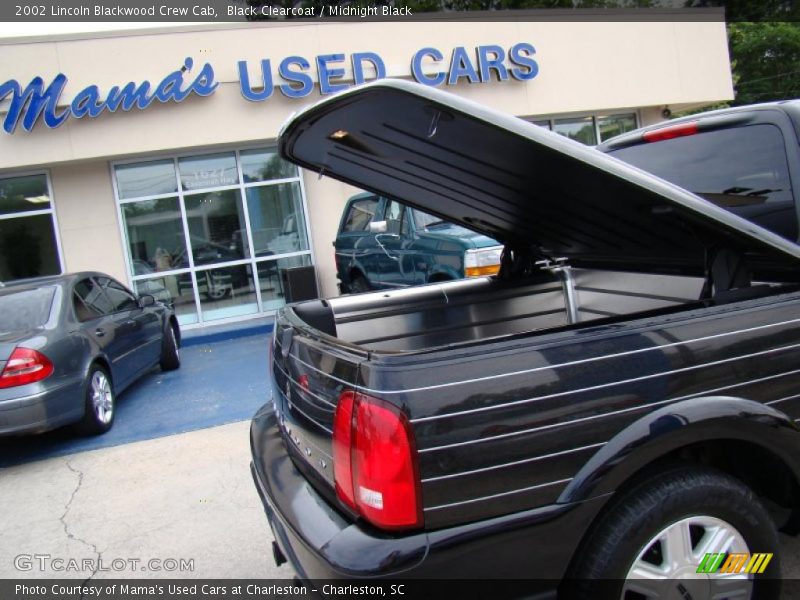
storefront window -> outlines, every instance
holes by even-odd
[[[258,279],[260,283],[260,292],[261,298],[266,310],[272,310],[282,307],[284,303],[284,293],[281,275],[282,270],[287,269],[311,265],[311,258],[309,254],[305,254],[271,260],[258,261],[257,265]]]
[[[291,253],[308,250],[309,248],[303,211],[300,185],[296,182],[263,187],[250,187],[246,189],[249,217],[255,255],[259,257]]]
[[[131,276],[137,293],[147,293],[172,304],[182,325],[243,316],[277,309],[285,303],[280,274],[283,269],[312,264],[302,189],[297,167],[280,159],[271,148],[184,157],[115,166],[120,211],[130,259]]]
[[[534,124],[554,131],[569,138],[588,145],[595,145],[610,138],[633,130],[637,128],[637,119],[635,113],[624,113],[608,115],[562,118],[536,119],[530,120]]]
[[[186,196],[185,200],[187,217],[194,264],[199,265],[233,261],[249,257],[249,248],[247,243],[246,226],[241,205],[240,191],[237,189]],[[187,261],[182,266],[190,266]]]
[[[168,271],[179,267],[186,256],[186,250],[179,199],[175,197],[122,204],[122,213],[124,228],[127,233],[133,275],[145,275],[153,272]]]
[[[45,173],[0,179],[0,281],[8,281],[59,274],[63,271],[59,253],[56,229],[47,178]]]
[[[258,312],[258,305],[251,265],[241,265],[229,267],[200,270],[195,273],[202,312],[205,320],[210,320],[254,314]]]
[[[565,136],[588,145],[596,145],[597,141],[595,133],[594,122],[593,117],[584,117],[586,118],[568,119],[558,119],[554,120],[553,130],[558,133]]]
[[[275,152],[262,150],[249,150],[240,152],[241,167],[244,180],[245,183],[297,177],[297,170],[296,166],[281,159]]]
[[[600,134],[600,140],[604,141],[613,137],[636,129],[636,122],[635,115],[631,114],[603,116],[597,117],[598,127]]]
[[[234,153],[206,155],[196,157],[192,157],[178,160],[182,189],[186,191],[221,187],[234,185],[238,183],[238,177]]]
[[[181,324],[187,325],[198,322],[191,273],[187,272],[179,275],[160,274],[154,277],[139,279],[133,282],[134,291],[138,294],[148,294],[153,296],[158,300],[172,305]]]
[[[173,160],[163,160],[135,164],[123,165],[116,167],[116,179],[119,199],[135,198],[177,193],[177,184],[175,176],[175,168]]]

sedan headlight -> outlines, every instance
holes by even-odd
[[[499,272],[501,258],[503,246],[495,246],[493,247],[466,250],[464,258],[465,277],[474,277],[494,275]]]

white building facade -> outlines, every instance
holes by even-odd
[[[439,87],[540,124],[590,145],[661,118],[663,113],[708,105],[734,97],[724,22],[295,22],[228,24],[84,35],[0,40],[0,115],[5,131],[0,132],[0,281],[82,270],[107,271],[139,292],[172,302],[185,328],[268,315],[284,303],[280,269],[313,264],[322,295],[337,294],[333,244],[345,200],[359,190],[284,163],[275,152],[280,125],[294,112],[328,94],[377,77],[404,78]]]

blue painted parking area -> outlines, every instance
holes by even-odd
[[[117,398],[117,412],[113,429],[98,437],[79,437],[68,428],[39,435],[11,438],[0,438],[0,468],[45,458],[112,446],[225,424],[250,418],[266,400],[268,387],[268,329],[259,328],[233,338],[188,338],[181,352],[182,364],[180,369],[168,373],[155,369]]]

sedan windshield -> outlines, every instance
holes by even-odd
[[[53,286],[34,289],[30,289],[18,291],[4,290],[0,295],[0,333],[33,329],[41,326],[48,320],[55,291]]]

